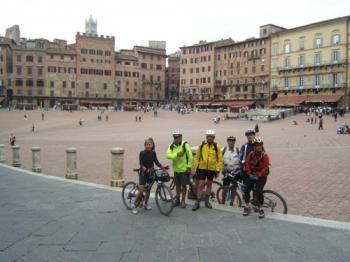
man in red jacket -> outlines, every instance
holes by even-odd
[[[254,149],[247,157],[245,165],[246,165],[246,172],[247,176],[245,184],[246,186],[244,194],[244,200],[246,204],[244,208],[243,215],[245,216],[249,215],[250,211],[249,203],[250,201],[250,193],[255,184],[255,188],[257,201],[256,205],[257,205],[259,209],[258,214],[259,212],[259,218],[264,218],[265,214],[264,215],[264,210],[260,208],[264,202],[263,189],[266,183],[269,172],[269,157],[265,151],[263,147],[263,141],[257,137],[253,142]]]

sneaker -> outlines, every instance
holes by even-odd
[[[206,200],[205,202],[205,206],[210,209],[212,208],[212,206],[210,202],[208,201],[210,200]]]
[[[180,198],[179,197],[175,197],[174,202],[174,207],[176,207],[180,205]]]
[[[265,214],[263,209],[261,209],[257,212],[259,213],[258,216],[260,219],[265,217]]]
[[[138,211],[135,205],[133,204],[131,207],[133,215],[134,214],[138,214]]]
[[[250,208],[248,207],[244,207],[243,214],[243,216],[248,216],[250,212]]]
[[[192,211],[195,211],[199,209],[200,207],[200,202],[198,201],[196,201],[192,209]]]
[[[186,208],[186,205],[185,200],[182,200],[181,203],[181,208]]]
[[[150,205],[146,204],[144,204],[143,208],[148,211],[153,209],[152,208]]]

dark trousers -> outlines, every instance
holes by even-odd
[[[255,190],[258,203],[261,206],[263,203],[264,202],[263,189],[267,181],[267,177],[259,177],[259,179],[257,180],[253,180],[248,177],[245,182],[245,190],[244,199],[246,203],[249,203],[250,199],[250,193],[254,186],[255,184]]]

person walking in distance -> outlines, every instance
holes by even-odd
[[[207,181],[206,186],[205,205],[208,209],[213,207],[209,201],[209,197],[211,193],[212,189],[212,181],[218,174],[221,170],[223,162],[222,154],[220,145],[214,141],[215,137],[215,130],[206,130],[206,139],[198,148],[196,155],[196,159],[198,164],[197,169],[197,176],[199,181],[197,191],[197,199],[192,209],[194,212],[200,208],[200,202],[202,199],[202,192]]]
[[[322,114],[319,118],[319,125],[318,130],[323,130],[323,121]]]
[[[166,155],[167,159],[172,160],[172,164],[174,172],[174,181],[176,188],[176,194],[174,204],[174,206],[180,206],[180,193],[181,195],[181,207],[184,208],[187,206],[185,201],[187,190],[187,185],[189,185],[189,178],[193,161],[192,152],[190,146],[187,142],[182,140],[182,133],[178,130],[173,131],[173,137],[174,141],[169,146],[167,150]]]
[[[10,135],[10,145],[13,146],[15,145],[16,141],[16,137],[12,132]]]

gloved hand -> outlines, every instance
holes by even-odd
[[[259,177],[251,173],[250,175],[249,173],[249,178],[254,181],[256,181],[260,178]]]
[[[143,164],[140,169],[141,169],[142,172],[145,172],[147,169]]]

